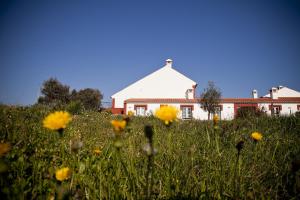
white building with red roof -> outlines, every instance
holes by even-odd
[[[142,116],[154,114],[155,110],[164,105],[171,105],[177,107],[180,111],[180,116],[178,117],[185,119],[192,118],[204,120],[208,119],[208,113],[201,106],[199,98],[196,98],[195,91],[197,83],[175,70],[172,66],[172,60],[167,58],[165,66],[132,84],[111,96],[112,100],[112,114],[126,114],[130,111]],[[287,87],[279,86],[271,89],[269,94],[259,98],[256,90],[252,90],[252,98],[222,98],[217,113],[222,119],[233,119],[236,115],[239,109],[247,107],[258,109],[271,115],[272,114],[290,115],[300,110],[300,93]]]

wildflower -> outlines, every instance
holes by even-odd
[[[94,153],[97,155],[98,155],[102,152],[101,151],[99,148],[95,148],[97,149],[94,149]]]
[[[11,147],[9,143],[0,143],[0,157],[4,156],[10,149]]]
[[[158,118],[163,121],[164,121],[165,124],[168,125],[173,122],[173,121],[177,119],[178,112],[179,112],[177,108],[172,106],[164,106],[160,107],[160,108],[156,110],[155,115]]]
[[[243,142],[242,140],[238,142],[236,146],[236,148],[238,151],[239,153],[241,151],[244,146],[244,140]]]
[[[262,138],[262,134],[258,132],[253,132],[251,135],[252,139],[256,142],[261,140]]]
[[[117,120],[112,120],[111,123],[113,127],[115,132],[118,133],[120,133],[125,129],[126,125],[126,121],[124,120],[119,120],[121,121]]]
[[[67,125],[71,120],[71,117],[69,113],[64,111],[56,111],[56,112],[49,114],[43,121],[43,126],[51,130],[57,130],[57,131],[65,129]]]
[[[157,154],[158,152],[159,151],[155,148],[151,147],[152,146],[148,143],[147,143],[142,147],[142,151],[148,156],[153,156]]]
[[[130,116],[128,117],[134,116],[134,112],[132,111],[128,111],[127,115]]]
[[[71,172],[69,168],[67,167],[59,169],[56,171],[56,179],[60,181],[63,181],[69,178],[71,174]]]
[[[219,120],[219,116],[215,114],[213,117],[213,122],[214,126],[216,126]]]

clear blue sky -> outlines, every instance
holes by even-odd
[[[247,0],[226,1],[222,0],[192,1],[128,1],[114,1],[110,0],[102,1],[45,1],[41,0],[33,1],[25,1],[1,0],[0,5],[0,102],[12,104],[33,104],[37,99],[43,81],[53,77],[75,89],[89,88],[98,88],[104,95],[104,101],[110,101],[110,96],[130,84],[163,66],[166,58],[173,58],[173,67],[198,83],[198,96],[209,80],[213,80],[222,91],[224,97],[250,97],[251,90],[255,88],[261,96],[271,87],[281,85],[300,91],[300,1],[286,0],[279,1]]]

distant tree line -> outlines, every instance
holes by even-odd
[[[98,89],[86,88],[78,91],[74,89],[70,92],[70,86],[65,85],[60,82],[55,78],[51,78],[43,82],[41,89],[41,95],[38,99],[37,103],[54,107],[62,107],[64,106],[76,113],[77,112],[82,109],[89,110],[98,110],[101,106],[101,100],[103,99],[103,95],[101,93]]]

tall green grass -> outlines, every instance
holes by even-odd
[[[165,199],[299,199],[299,170],[291,164],[300,158],[300,118],[292,117],[270,117],[233,120],[234,121],[220,121],[218,130],[213,128],[212,122],[198,121],[194,120],[174,122],[170,127],[166,127],[163,123],[152,117],[143,118],[133,117],[122,138],[122,146],[119,150],[114,146],[113,131],[109,121],[119,117],[105,113],[87,112],[74,116],[72,121],[65,130],[62,138],[57,132],[50,131],[42,127],[42,120],[51,111],[45,107],[14,107],[0,106],[0,141],[11,143],[11,151],[1,158],[1,163],[7,167],[0,175],[0,182],[1,196],[7,199],[50,199],[54,197],[59,198],[61,193],[66,194],[72,199],[147,199],[147,190],[148,158],[142,149],[148,141],[144,134],[144,125],[151,125],[153,129],[153,146],[158,152],[153,158],[151,193],[151,198]],[[62,167],[69,167],[72,171],[72,175],[69,180],[59,183],[55,178],[55,171]],[[250,136],[255,131],[263,133],[263,139],[257,143],[253,142]],[[71,143],[75,140],[83,142],[83,147],[76,152],[72,151]],[[241,139],[245,142],[238,160],[236,145]],[[100,155],[93,153],[96,148],[102,149]]]

